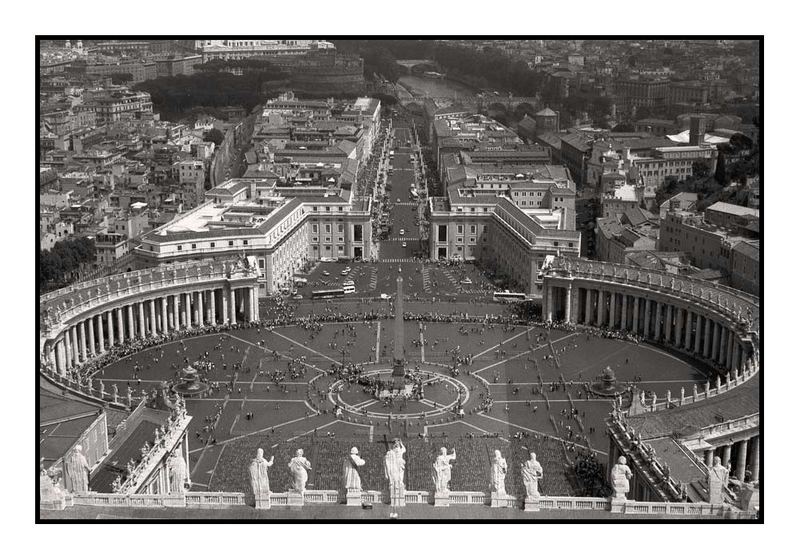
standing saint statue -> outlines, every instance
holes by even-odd
[[[250,481],[254,496],[257,500],[267,498],[270,494],[270,490],[268,474],[268,467],[272,466],[274,462],[274,456],[272,456],[268,462],[264,457],[264,451],[260,447],[257,451],[257,456],[251,462],[249,468]]]
[[[433,465],[433,480],[436,494],[447,494],[450,492],[449,485],[451,478],[451,473],[452,467],[450,462],[456,459],[456,454],[454,448],[451,454],[447,455],[447,449],[443,446]]]
[[[82,492],[88,492],[89,488],[89,474],[90,470],[87,460],[83,454],[81,445],[76,445],[73,452],[66,461],[64,465],[65,469],[65,475],[66,488],[73,493]]]
[[[506,496],[505,483],[505,479],[507,471],[507,462],[502,456],[500,450],[495,450],[494,454],[494,458],[492,462],[492,492],[496,492],[500,496]]]
[[[296,452],[296,456],[287,464],[292,473],[294,480],[294,485],[293,490],[299,493],[304,494],[306,483],[308,479],[308,475],[307,471],[311,469],[311,464],[303,455],[303,450],[299,448]]]
[[[724,501],[724,489],[728,484],[729,470],[721,464],[721,457],[715,456],[713,460],[713,466],[708,470],[707,481],[709,492],[709,503],[714,504],[722,504]]]
[[[179,449],[173,451],[167,463],[169,478],[169,494],[183,494],[185,491],[185,485],[187,477],[187,467],[185,459]]]
[[[522,476],[527,498],[537,498],[540,496],[538,487],[538,483],[541,478],[543,478],[543,471],[542,467],[536,458],[536,454],[532,451],[530,454],[530,459],[522,464]]]
[[[612,498],[619,499],[627,499],[626,495],[630,489],[630,483],[629,481],[633,474],[627,464],[626,457],[620,456],[617,463],[611,470],[611,483],[614,493]]]
[[[358,448],[354,447],[350,450],[350,454],[344,459],[343,470],[344,485],[347,492],[362,492],[362,486],[358,468],[364,466],[365,462],[359,455]]]
[[[390,493],[398,493],[404,491],[404,483],[405,461],[403,457],[406,451],[406,449],[399,438],[392,441],[391,447],[387,452],[384,459],[385,475],[389,482]]]

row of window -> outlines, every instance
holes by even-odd
[[[209,242],[209,248],[216,248],[216,242]],[[228,242],[228,246],[232,248],[235,244],[235,241],[231,240]],[[197,249],[197,243],[191,243],[191,250]],[[248,240],[244,239],[241,243],[245,246],[249,245],[248,244]],[[177,250],[179,251],[183,250],[183,245],[177,245]],[[151,252],[154,248],[151,244],[150,248]]]

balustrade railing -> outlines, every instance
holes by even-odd
[[[67,500],[67,508],[72,505],[102,507],[154,508],[175,507],[219,509],[231,507],[252,507],[243,492],[188,492],[184,494],[103,494],[90,492],[70,495],[71,500]],[[625,500],[616,511],[625,514],[664,516],[694,516],[740,518],[754,518],[756,513],[737,509],[728,505],[719,504],[680,502],[646,502]],[[612,511],[612,498],[561,496],[541,496],[534,501],[539,510]],[[450,496],[450,505],[489,505],[490,501],[486,493],[451,491]],[[308,490],[304,496],[304,503],[311,505],[327,504],[332,505],[339,503],[338,492],[333,490]],[[406,505],[428,504],[430,493],[426,491],[406,491]],[[270,498],[271,506],[289,506],[288,493],[271,493]],[[381,503],[382,493],[377,491],[365,491],[361,497],[364,503]],[[509,496],[500,499],[508,501],[507,507],[520,507],[523,500]]]

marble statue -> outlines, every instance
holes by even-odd
[[[433,481],[436,494],[446,494],[450,492],[449,485],[451,478],[451,469],[452,471],[451,461],[456,460],[456,454],[454,448],[449,455],[446,448],[442,447],[438,456],[437,456],[433,465]]]
[[[118,387],[116,383],[115,382],[112,386],[111,393],[112,399],[115,404],[118,400]]]
[[[540,496],[538,487],[538,483],[541,478],[543,478],[543,470],[540,464],[537,460],[535,452],[530,452],[530,459],[522,464],[522,476],[527,498],[537,498]]]
[[[295,457],[287,464],[292,473],[294,481],[294,485],[293,490],[302,494],[305,492],[305,488],[308,478],[307,470],[311,470],[311,464],[303,455],[303,449],[297,449]]]
[[[41,502],[54,502],[62,499],[64,492],[57,482],[52,472],[44,468],[44,457],[40,461],[39,471],[40,469],[40,484],[39,489]]]
[[[494,458],[492,462],[492,492],[496,492],[500,496],[506,496],[505,483],[505,479],[507,471],[507,462],[502,456],[500,450],[495,450],[494,454]]]
[[[615,464],[611,471],[611,483],[613,490],[613,499],[627,499],[626,495],[630,489],[630,481],[632,474],[625,457],[621,456],[618,460],[616,466]]]
[[[406,450],[400,439],[395,439],[392,443],[391,447],[387,452],[384,459],[385,476],[389,481],[389,486],[391,491],[395,492],[404,491],[404,485],[405,461],[403,457]]]
[[[709,469],[707,477],[707,482],[709,494],[709,503],[714,504],[721,504],[724,502],[723,493],[728,484],[729,470],[721,464],[721,457],[715,456],[713,460],[713,466]]]
[[[272,456],[268,462],[264,457],[264,449],[258,448],[256,457],[250,462],[249,471],[250,481],[254,496],[258,499],[268,497],[270,492],[268,473],[268,468],[274,464],[274,456]]]
[[[354,447],[350,450],[350,454],[344,459],[343,466],[343,476],[345,489],[349,492],[361,492],[362,488],[361,479],[357,468],[364,466],[365,462],[359,455],[358,448]]]
[[[169,494],[183,494],[185,491],[185,484],[187,477],[187,465],[182,453],[179,448],[173,452],[168,460],[167,465],[169,476]]]
[[[90,469],[87,460],[83,454],[81,445],[76,445],[74,450],[64,463],[65,471],[66,488],[73,493],[82,492],[88,492],[89,486],[89,475]]]

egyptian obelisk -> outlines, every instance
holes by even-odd
[[[402,268],[399,266],[397,281],[397,293],[395,305],[394,340],[394,356],[392,377],[401,379],[405,376],[404,359],[404,331],[403,308],[403,289]]]

